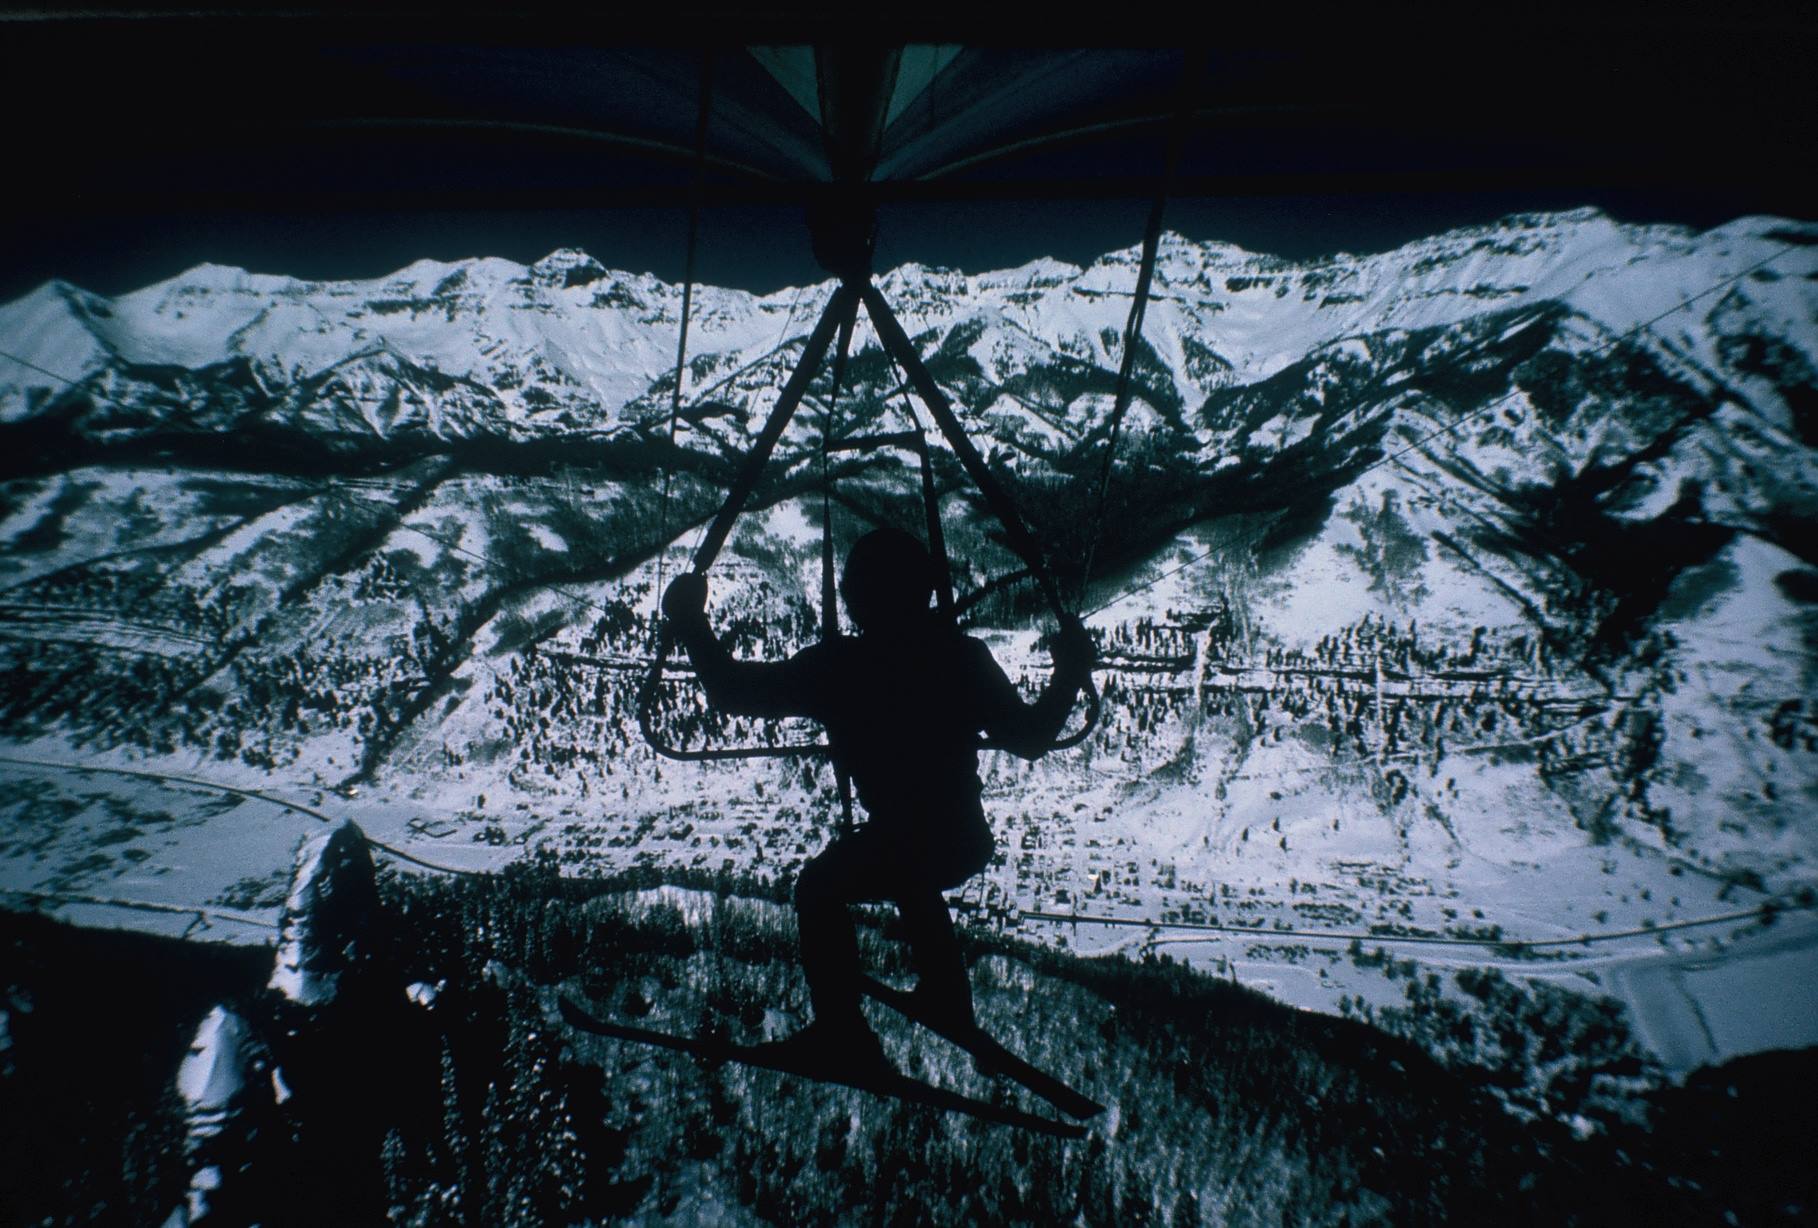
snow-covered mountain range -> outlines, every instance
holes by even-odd
[[[1625,225],[1585,210],[1505,219],[1369,256],[1298,263],[1166,235],[1105,518],[1093,506],[1138,252],[975,275],[905,265],[879,284],[1024,508],[1103,640],[1106,717],[1084,745],[1030,768],[987,754],[983,767],[1003,855],[977,899],[1006,922],[1097,950],[1126,930],[1048,930],[1011,910],[1428,935],[1549,937],[1674,923],[1810,890],[1818,846],[1818,225],[1748,217],[1706,232]],[[821,841],[830,783],[799,762],[669,765],[638,737],[634,713],[659,558],[673,572],[776,395],[833,285],[759,295],[697,287],[676,448],[667,425],[682,290],[563,249],[528,267],[497,259],[418,263],[376,282],[307,282],[209,265],[112,300],[57,282],[0,309],[0,436],[11,436],[0,494],[0,726],[21,756],[184,774],[355,813],[368,833],[461,864],[546,842],[576,866],[648,863],[778,875]],[[747,650],[777,655],[813,637],[824,374],[714,576],[714,618]],[[45,789],[19,790],[9,886],[154,898],[178,880],[152,872],[183,842],[84,808],[52,824]],[[835,454],[839,537],[881,520],[920,525],[906,456],[871,447]],[[1324,957],[1232,940],[1184,949],[1304,1004],[1334,1007],[1341,978]],[[908,425],[897,374],[862,318],[832,435],[854,440]],[[1012,566],[957,465],[935,447],[961,596]],[[1034,599],[1013,586],[971,608],[976,633],[1031,684],[1045,668]],[[678,674],[664,716],[678,739],[769,736],[710,714]],[[275,907],[224,864],[215,901]],[[1746,1048],[1735,1021],[1704,1026],[1711,1052]]]

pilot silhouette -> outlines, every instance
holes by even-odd
[[[884,1066],[885,1058],[859,1007],[857,942],[848,906],[858,901],[891,900],[900,910],[918,977],[915,994],[924,1011],[963,1026],[973,1021],[970,985],[942,892],[965,882],[988,864],[995,846],[983,809],[977,756],[981,731],[1010,752],[1035,760],[1051,746],[1095,660],[1092,637],[1076,619],[1065,622],[1054,648],[1055,670],[1038,701],[1026,703],[982,642],[965,635],[930,605],[937,577],[929,554],[916,537],[884,528],[860,537],[848,554],[840,588],[858,636],[833,636],[781,662],[737,662],[714,634],[705,615],[705,578],[685,574],[668,586],[662,608],[697,671],[710,703],[732,713],[759,717],[806,716],[824,725],[833,761],[848,771],[869,820],[804,864],[794,888],[803,964],[815,1021],[779,1045],[813,1063],[859,1070]]]

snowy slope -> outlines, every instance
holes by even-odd
[[[1049,260],[982,275],[904,265],[879,282],[977,439],[1009,474],[1070,590],[1089,550],[1098,562],[1083,603],[1103,645],[1106,718],[1085,745],[1032,767],[987,754],[982,763],[1002,856],[971,897],[986,914],[1050,940],[1114,946],[1133,931],[1054,928],[1013,909],[1384,934],[1553,936],[1671,924],[1809,890],[1818,853],[1818,701],[1814,701],[1818,227],[1751,217],[1705,232],[1625,225],[1584,209],[1455,231],[1384,253],[1301,264],[1165,235],[1108,511],[1101,525],[1078,476],[1098,473],[1138,254],[1133,247],[1080,268]],[[26,444],[0,492],[0,646],[9,670],[0,726],[28,754],[166,769],[334,805],[373,835],[466,866],[478,853],[549,844],[574,866],[675,865],[786,875],[832,822],[830,782],[793,761],[684,766],[659,760],[637,734],[636,706],[659,567],[675,574],[833,287],[765,296],[698,287],[677,456],[665,450],[680,289],[562,250],[527,268],[497,259],[419,263],[375,282],[313,283],[210,266],[112,300],[54,282],[1,310],[0,387],[0,429]],[[813,464],[828,388],[822,376],[713,576],[713,617],[745,653],[776,656],[813,638],[820,507]],[[842,540],[876,519],[918,524],[909,458],[873,449],[837,461]],[[1194,955],[1324,1010],[1358,986],[1254,939],[1194,939]],[[937,444],[936,465],[962,595],[1010,565],[950,455]],[[894,371],[862,320],[835,431],[854,436],[906,426]],[[1036,604],[1013,592],[978,606],[975,630],[1030,688],[1044,677]],[[714,716],[678,672],[660,718],[683,741],[813,736]],[[136,867],[105,848],[56,883],[93,896]],[[15,890],[50,881],[19,844],[3,872]],[[1687,959],[1700,936],[1638,942]]]

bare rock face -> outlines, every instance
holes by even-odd
[[[295,1003],[310,1008],[333,1002],[345,977],[373,955],[373,943],[368,928],[378,905],[373,865],[363,832],[348,820],[326,833],[307,840],[299,850],[291,890],[283,910],[282,935],[270,987]]]

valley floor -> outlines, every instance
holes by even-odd
[[[1455,1000],[1459,972],[1495,970],[1514,981],[1622,1002],[1636,1039],[1674,1076],[1745,1054],[1818,1045],[1818,918],[1802,908],[1763,911],[1758,895],[1674,872],[1670,863],[1644,849],[1588,848],[1545,865],[1477,863],[1444,888],[1397,880],[1396,866],[1366,861],[1329,864],[1322,883],[1273,876],[1270,864],[1234,866],[1232,877],[1209,892],[1194,883],[1168,891],[1143,882],[1085,897],[1054,885],[1092,879],[1079,849],[1012,849],[957,899],[964,920],[993,933],[1088,957],[1159,952],[1303,1010],[1371,1018],[1406,1008],[1411,986],[1435,973]],[[0,760],[7,785],[0,853],[0,893],[15,907],[32,907],[80,924],[231,943],[271,944],[298,842],[328,824],[351,818],[403,868],[455,874],[495,873],[537,847],[559,851],[568,873],[608,874],[634,867],[726,871],[786,880],[794,861],[785,848],[769,866],[698,855],[704,840],[751,829],[753,817],[691,813],[687,825],[590,821],[575,814],[535,815],[522,805],[494,815],[437,812],[420,801],[378,791],[354,795],[240,774],[221,780],[212,765],[79,759],[41,745],[11,748]]]
[[[627,1223],[824,1224],[1736,1224],[1804,1222],[1813,1201],[1806,1155],[1817,1130],[1806,1098],[1813,1052],[1745,1058],[1671,1088],[1649,1087],[1618,1045],[1574,1041],[1555,1080],[1587,1116],[1561,1122],[1508,1099],[1511,1072],[1451,1063],[1363,1023],[1304,1013],[1164,960],[1086,959],[985,934],[969,936],[981,1021],[1010,1046],[1110,1106],[1076,1142],[1050,1139],[769,1071],[704,1065],[687,1056],[570,1031],[555,1006],[564,994],[644,1027],[694,1034],[712,1021],[739,1041],[766,1037],[799,1023],[804,1002],[787,908],[776,901],[692,887],[577,882],[542,857],[468,880],[381,873],[376,906],[356,934],[335,995],[308,1007],[265,990],[272,957],[259,949],[68,926],[19,913],[0,915],[11,1016],[0,1112],[0,1198],[36,1223],[187,1222],[170,1208],[207,1206],[225,1222],[539,1225]],[[884,1010],[872,1015],[890,1058],[909,1073],[980,1096],[1023,1098],[972,1070],[963,1055]],[[859,927],[865,960],[893,980],[906,971],[888,923]],[[1520,994],[1502,1000],[1501,1026],[1522,1026]]]

